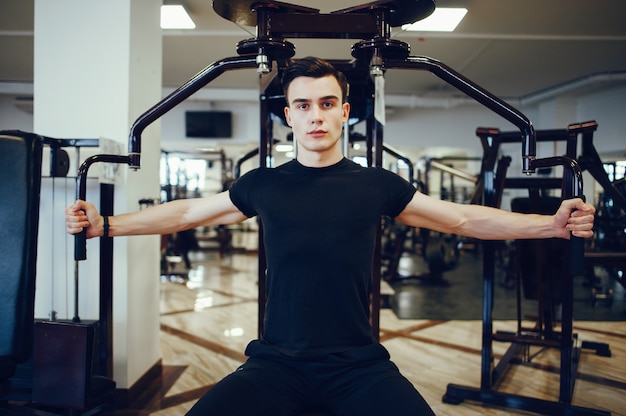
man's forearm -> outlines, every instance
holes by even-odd
[[[557,237],[557,231],[555,226],[553,217],[549,215],[529,214],[523,214],[487,207],[475,205],[464,205],[463,209],[465,220],[456,233],[476,238],[487,240],[508,240],[519,239],[548,238]]]
[[[186,225],[184,218],[186,218],[185,214],[188,208],[189,200],[177,200],[164,204],[158,205],[136,212],[117,215],[109,217],[109,230],[108,234],[110,237],[121,236],[156,234],[170,234],[185,229]]]

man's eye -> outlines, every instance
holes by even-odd
[[[301,104],[297,106],[299,107],[298,108],[302,110],[306,110],[308,108],[308,104]]]
[[[324,102],[323,105],[324,108],[329,108],[333,107],[333,103],[331,102]]]

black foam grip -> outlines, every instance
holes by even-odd
[[[585,243],[585,239],[580,237],[576,237],[572,235],[570,238],[570,273],[578,274],[584,271],[584,263]],[[579,197],[584,201],[586,201],[584,194]]]
[[[584,262],[585,240],[584,238],[577,237],[571,236],[570,245],[570,271],[577,275],[584,271]]]
[[[74,257],[75,261],[81,261],[86,259],[87,251],[86,246],[87,244],[86,229],[83,229],[81,232],[75,235],[74,246]]]

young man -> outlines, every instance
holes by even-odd
[[[343,157],[340,146],[342,124],[349,118],[346,78],[326,62],[315,58],[306,58],[295,62],[285,70],[282,80],[288,105],[284,111],[298,147],[297,159],[276,168],[258,168],[244,175],[228,191],[203,199],[179,200],[134,213],[109,217],[108,236],[171,233],[200,226],[236,223],[258,214],[263,223],[267,262],[267,301],[263,336],[249,344],[246,350],[248,361],[212,388],[190,411],[189,415],[296,415],[304,410],[321,409],[336,415],[433,415],[432,410],[408,380],[401,375],[384,348],[373,339],[369,322],[369,297],[375,237],[380,217],[386,215],[408,225],[483,239],[563,238],[592,236],[594,207],[578,199],[564,201],[556,214],[549,216],[519,214],[481,206],[457,204],[431,198],[416,191],[413,186],[395,174],[380,168],[363,168]],[[103,235],[104,219],[89,202],[79,201],[66,209],[67,232],[74,235],[86,227],[88,238]]]

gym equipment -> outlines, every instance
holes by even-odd
[[[3,263],[0,321],[0,409],[5,412],[45,415],[57,414],[41,409],[69,409],[74,412],[88,411],[92,414],[110,407],[115,386],[115,381],[99,375],[101,362],[95,358],[97,322],[80,322],[77,311],[72,321],[35,320],[34,311],[38,226],[39,222],[42,154],[43,145],[50,145],[50,177],[65,176],[68,171],[68,157],[61,147],[77,145],[80,140],[74,142],[54,139],[20,131],[0,131],[0,183],[5,196],[0,211],[4,224],[0,228],[1,254]]]
[[[239,24],[257,26],[257,37],[240,41],[236,49],[240,56],[222,59],[208,66],[187,82],[140,116],[131,127],[129,138],[129,154],[125,156],[103,154],[87,158],[80,167],[77,182],[77,198],[85,199],[85,177],[90,166],[98,162],[126,164],[132,169],[139,169],[141,162],[141,133],[150,124],[226,71],[241,69],[256,69],[260,79],[261,123],[259,154],[261,165],[265,166],[271,153],[272,107],[283,105],[282,91],[274,92],[272,84],[276,85],[279,72],[295,54],[295,45],[283,39],[292,38],[361,39],[351,48],[354,60],[330,61],[340,70],[357,80],[355,95],[349,98],[356,115],[362,113],[366,122],[367,138],[367,157],[369,166],[382,166],[383,126],[370,109],[376,108],[375,78],[383,76],[387,69],[426,70],[479,102],[520,129],[519,141],[522,147],[522,171],[530,174],[543,165],[535,162],[535,131],[529,119],[516,109],[440,62],[429,57],[411,56],[409,44],[391,38],[391,28],[414,22],[432,13],[435,7],[434,0],[381,0],[321,15],[316,9],[274,1],[234,0],[214,0],[213,7],[218,14]],[[258,311],[259,333],[263,330],[265,295],[265,254],[263,246],[259,243],[259,307]],[[380,240],[373,260],[374,272],[372,289],[375,296],[379,295],[380,273]],[[86,258],[86,235],[82,233],[76,237],[75,256],[77,262]],[[379,301],[374,298],[372,302],[372,326],[374,337],[379,338]],[[259,241],[263,242],[263,226],[259,223]],[[360,87],[362,94],[356,94]]]
[[[483,318],[481,380],[479,388],[449,384],[442,400],[447,403],[456,404],[468,400],[550,415],[610,415],[606,411],[572,405],[578,360],[582,348],[594,349],[598,355],[610,356],[608,345],[583,341],[579,346],[577,335],[573,333],[573,278],[584,270],[584,240],[572,236],[570,241],[536,241],[529,247],[518,246],[517,256],[528,255],[524,272],[536,275],[533,288],[527,284],[525,289],[536,297],[538,304],[537,320],[535,327],[529,328],[522,326],[520,295],[518,290],[518,328],[516,333],[493,332],[493,307],[495,256],[496,241],[483,241]],[[501,143],[517,141],[514,135],[501,135],[498,129],[478,128],[477,133],[484,148],[481,181],[485,205],[500,207],[503,188],[529,189],[529,199],[515,201],[514,207],[518,210],[528,212],[554,212],[560,201],[542,196],[542,191],[550,189],[561,189],[561,198],[582,197],[582,169],[574,159],[577,136],[582,133],[578,128],[570,128],[565,135],[563,131],[537,131],[537,141],[567,140],[567,155],[537,159],[533,163],[536,168],[563,166],[563,176],[559,178],[506,178],[506,172],[510,158],[501,158],[494,172],[498,149]],[[560,381],[558,402],[499,392],[498,386],[511,363],[516,363],[517,356],[522,352],[526,354],[525,359],[529,361],[528,348],[533,345],[560,349]],[[549,269],[542,262],[541,250],[548,249],[561,258],[560,267]],[[512,344],[500,361],[495,365],[492,345],[494,341],[508,342]],[[561,306],[561,332],[556,331],[553,325],[552,307],[556,300]],[[545,287],[551,283],[561,287],[555,293],[549,292]],[[554,280],[553,272],[558,274],[558,279]]]
[[[455,241],[455,236],[450,236],[424,229],[417,230],[413,227],[409,227],[392,219],[386,218],[382,220],[381,247],[382,278],[392,283],[405,283],[418,280],[438,285],[449,285],[443,277],[443,273],[452,269],[456,266],[459,254],[458,247]],[[419,245],[420,253],[428,265],[429,272],[424,274],[404,276],[399,273],[400,260],[407,251],[407,246],[409,241],[414,248]],[[389,145],[383,144],[383,151],[404,162],[408,171],[408,180],[414,184],[422,193],[427,193],[427,184],[415,178],[415,168],[409,158]]]
[[[423,18],[431,13],[435,6],[433,0],[415,0],[377,1],[323,15],[314,9],[275,1],[257,2],[249,0],[215,0],[212,6],[218,14],[239,24],[257,25],[257,37],[240,41],[237,47],[238,57],[225,58],[210,65],[138,118],[130,129],[128,156],[100,155],[89,158],[83,162],[77,183],[77,197],[85,199],[84,178],[90,165],[97,162],[126,163],[133,169],[140,168],[141,133],[147,126],[224,72],[239,69],[256,69],[260,77],[261,93],[261,130],[259,152],[260,163],[265,165],[271,152],[271,108],[285,105],[281,89],[272,89],[278,82],[277,75],[295,53],[295,46],[283,38],[339,38],[362,39],[351,47],[354,61],[330,61],[338,68],[362,82],[354,84],[364,90],[362,95],[356,94],[357,102],[351,104],[357,114],[359,107],[374,109],[374,83],[370,77],[382,76],[387,69],[411,69],[428,71],[465,93],[518,127],[521,133],[523,172],[534,173],[535,143],[534,127],[527,117],[511,106],[440,62],[428,57],[410,56],[409,44],[390,38],[391,28]],[[368,165],[381,167],[383,147],[383,125],[368,111],[362,111],[366,114],[368,152]],[[261,333],[264,314],[264,251],[260,244],[259,251],[259,330]],[[84,233],[76,237],[76,259],[84,259],[86,254]],[[377,312],[373,312],[373,332],[378,337]],[[374,270],[379,270],[380,261],[378,253],[374,261]],[[260,242],[263,231],[260,223]],[[375,283],[381,276],[374,276]],[[374,294],[378,287],[374,284]]]
[[[425,193],[430,194],[430,176],[433,169],[440,172],[440,199],[463,203],[475,203],[474,196],[479,178],[479,175],[472,175],[449,165],[445,162],[480,160],[479,158],[446,156],[448,157],[432,158],[428,157],[424,158],[424,170],[419,172],[419,177],[423,177],[425,185]],[[449,270],[456,266],[461,249],[475,248],[478,244],[476,240],[461,237],[454,235],[431,232],[426,247],[425,257],[430,266],[445,270]],[[474,185],[474,190],[470,198],[466,187],[461,188],[460,193],[455,186],[455,178],[461,179]]]
[[[440,191],[441,199],[448,200],[455,202],[467,202],[474,199],[470,198],[465,187],[461,188],[461,193],[457,192],[455,185],[455,178],[459,178],[476,186],[479,180],[479,175],[472,175],[446,164],[446,162],[463,161],[479,161],[483,159],[481,158],[448,156],[448,157],[431,158],[427,157],[423,158],[425,169],[419,172],[418,178],[425,182],[426,190],[429,194],[430,174],[433,169],[440,171]],[[445,188],[446,178],[446,174],[448,179],[449,188]],[[459,193],[461,197],[459,201]]]
[[[604,191],[614,202],[616,206],[626,213],[626,186],[624,186],[624,180],[610,180],[607,173],[603,168],[603,164],[598,153],[593,144],[593,135],[598,126],[597,122],[592,120],[580,123],[576,123],[569,125],[567,129],[570,134],[580,135],[581,139],[581,153],[577,159],[583,171],[587,170],[598,183],[603,187]]]
[[[34,305],[39,208],[42,154],[43,143],[39,136],[32,134],[17,135],[16,132],[1,132],[0,137],[0,187],[5,198],[0,206],[0,218],[2,222],[0,229],[0,253],[4,270],[1,275],[2,287],[0,294],[0,378],[0,400],[11,391],[11,379],[15,374],[18,364],[25,362],[31,355],[33,339]]]
[[[161,184],[161,202],[165,203],[173,200],[199,196],[199,189],[192,190],[193,195],[188,195],[188,178],[185,170],[181,170],[180,164],[177,172],[175,172],[176,184],[171,183],[172,174],[170,160],[170,156],[179,156],[183,166],[186,159],[194,160],[204,160],[208,166],[215,162],[220,162],[221,170],[221,183],[224,184],[228,179],[228,171],[232,161],[227,158],[223,150],[210,150],[194,152],[176,151],[169,151],[161,150],[161,160],[165,162],[165,182]],[[161,278],[179,282],[187,281],[188,275],[188,270],[192,268],[188,252],[200,249],[195,229],[169,234],[161,236]],[[185,271],[175,271],[175,266],[183,261],[185,265]],[[226,244],[222,239],[218,238],[220,245],[220,253],[224,253]]]
[[[599,196],[594,224],[594,238],[591,242],[591,246],[585,251],[585,258],[589,275],[589,284],[591,288],[591,301],[594,306],[598,300],[605,302],[611,307],[614,291],[609,282],[614,281],[626,287],[624,272],[626,268],[626,216],[623,209],[618,206],[613,198],[607,192],[602,192]],[[608,280],[596,276],[596,265],[606,272]],[[626,185],[626,181],[622,178],[612,183],[618,183],[616,189],[620,189],[619,184]],[[626,195],[626,187],[622,186],[622,194]]]
[[[597,182],[602,186],[604,190],[615,202],[616,207],[626,211],[626,190],[623,181],[617,180],[611,181],[603,167],[603,163],[593,144],[593,136],[598,126],[596,121],[589,121],[569,124],[566,129],[551,129],[535,131],[536,141],[556,142],[558,141],[565,142],[566,146],[565,154],[569,157],[575,158],[582,171],[588,171]],[[484,154],[479,181],[481,191],[478,197],[482,197],[482,184],[486,166],[494,166],[500,149],[500,145],[504,143],[515,143],[519,141],[519,132],[501,132],[499,129],[480,127],[475,132],[481,142]],[[581,153],[577,156],[579,137]],[[559,179],[547,180],[554,185]],[[492,143],[488,141],[495,138],[496,142]]]
[[[578,158],[581,168],[588,171],[592,176],[603,188],[594,224],[597,232],[591,248],[585,251],[585,263],[591,271],[594,266],[599,266],[608,271],[612,279],[626,287],[624,273],[626,266],[626,178],[616,178],[610,179],[593,144],[593,135],[598,125],[594,120],[568,126],[568,130],[581,132],[581,153]],[[592,287],[591,299],[594,304],[598,300],[612,301],[612,291],[601,288]],[[606,205],[610,204],[611,208]]]
[[[600,206],[596,213],[594,226],[597,231],[591,246],[584,251],[585,265],[589,271],[595,266],[603,267],[610,271],[626,269],[626,235],[622,226],[624,219],[622,213],[626,212],[626,182],[622,179],[610,179],[593,143],[593,136],[599,124],[592,120],[568,125],[566,129],[550,129],[536,131],[536,140],[540,142],[565,142],[566,147],[565,151],[568,157],[575,158],[582,171],[588,171],[603,188],[602,200],[610,199],[611,210],[607,210]],[[499,153],[501,144],[518,142],[517,132],[501,132],[497,129],[479,127],[476,133],[481,142],[484,153],[480,179],[477,188],[483,193],[483,180],[486,170],[495,164]],[[560,185],[560,178],[543,177],[538,186],[545,188],[558,189]],[[608,299],[609,293],[597,288],[592,287],[591,301]],[[497,165],[497,169],[504,169],[502,173],[497,171],[495,177],[501,181],[505,180],[506,165],[502,159]],[[604,230],[608,231],[614,242],[597,241],[605,235]],[[617,273],[612,273],[612,277],[624,286],[624,278]],[[479,201],[481,197],[477,191],[473,202]],[[500,207],[501,193],[496,204]],[[504,183],[500,182],[497,186],[500,190]],[[580,155],[576,156],[580,144]]]

